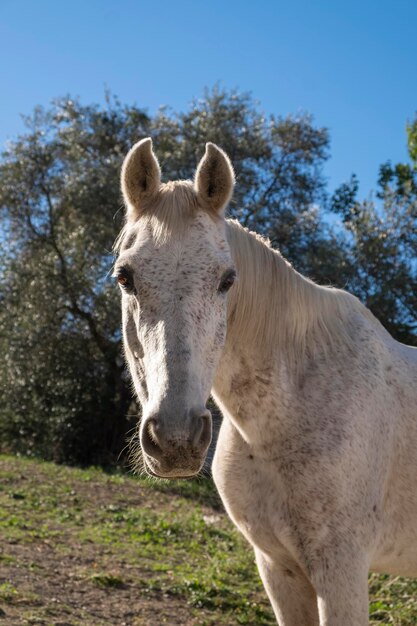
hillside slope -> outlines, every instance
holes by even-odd
[[[177,483],[163,483],[116,474],[108,474],[98,469],[81,470],[37,461],[0,456],[0,624],[14,625],[77,626],[161,626],[204,626],[246,624],[253,626],[266,626],[275,623],[255,568],[252,552],[224,514],[211,482],[207,479]],[[370,581],[372,624],[417,625],[417,582],[372,576]]]

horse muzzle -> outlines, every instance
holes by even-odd
[[[153,415],[146,418],[142,424],[140,435],[140,441],[144,457],[146,470],[150,474],[158,477],[171,479],[192,477],[200,471],[204,463],[209,445],[212,437],[212,421],[210,412],[206,409],[202,411],[188,411],[184,419],[179,423],[159,415]]]

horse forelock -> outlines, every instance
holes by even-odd
[[[187,231],[199,210],[203,210],[214,220],[220,219],[218,214],[200,206],[198,201],[198,197],[193,182],[188,180],[177,180],[161,184],[157,194],[148,200],[139,218],[133,221],[128,219],[117,238],[113,247],[114,252],[118,254],[132,246],[140,229],[150,226],[156,244],[162,243],[173,236],[178,236]]]

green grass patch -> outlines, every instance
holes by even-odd
[[[102,588],[121,588],[125,586],[125,584],[121,577],[112,574],[106,573],[95,573],[87,579],[96,586]]]
[[[17,589],[10,583],[6,582],[1,584],[0,585],[0,600],[6,603],[10,603],[14,601],[17,597],[18,593]]]

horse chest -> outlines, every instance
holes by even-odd
[[[220,493],[227,512],[235,524],[250,543],[267,553],[274,551],[279,543],[277,531],[279,525],[276,513],[279,495],[272,492],[266,493],[263,482],[258,472],[252,473],[248,472],[244,480],[237,485],[235,480],[215,481]]]
[[[285,490],[277,475],[271,476],[269,469],[258,464],[249,447],[240,437],[226,419],[222,426],[213,463],[213,476],[227,512],[235,524],[250,543],[266,553],[281,553],[284,549],[285,539],[288,535],[288,526],[285,519]]]

